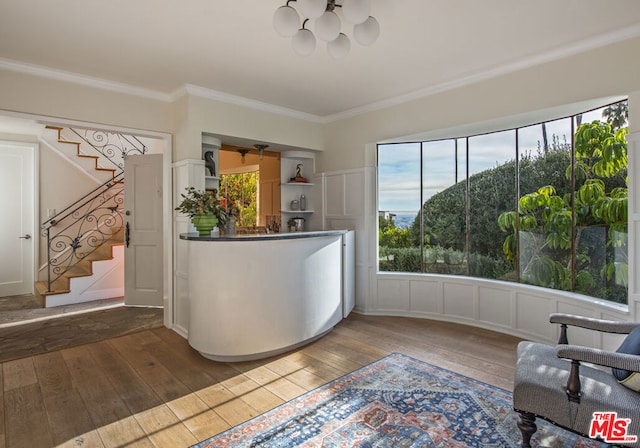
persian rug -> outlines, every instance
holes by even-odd
[[[303,395],[247,422],[193,446],[192,448],[287,447],[439,447],[463,448],[468,447],[520,447],[520,432],[516,425],[517,415],[512,409],[512,400],[510,392],[400,354],[393,354]],[[602,447],[607,446],[589,439],[583,438],[538,419],[538,429],[532,441],[535,447],[572,448]]]

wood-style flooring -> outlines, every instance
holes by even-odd
[[[142,330],[156,328],[163,325],[163,309],[157,308],[125,307],[123,297],[49,308],[43,308],[40,299],[35,296],[26,295],[0,298],[0,362],[38,354],[98,341],[131,333]]]
[[[394,352],[399,352],[508,390],[512,389],[517,338],[470,327],[427,320],[393,317],[375,317],[352,314],[327,335],[314,343],[282,355],[264,360],[229,364],[207,360],[194,351],[181,336],[163,327],[6,362],[0,364],[0,448],[29,447],[187,447],[269,410],[310,390]]]

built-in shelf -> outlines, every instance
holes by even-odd
[[[313,203],[314,190],[314,183],[310,182],[297,182],[293,180],[295,177],[304,178],[307,180],[312,179],[315,159],[313,154],[305,151],[286,151],[282,153],[281,162],[281,206],[288,207],[292,201],[299,201],[301,196],[305,195],[306,207],[310,207]],[[315,210],[308,208],[304,210],[293,210],[289,207],[281,209],[283,227],[289,218],[300,216],[304,216],[308,221]]]
[[[214,168],[214,174],[219,174],[219,166],[218,162],[219,158],[219,152],[221,145],[220,139],[208,134],[202,133],[201,151],[203,160],[205,157],[205,153],[210,150],[213,154]],[[205,166],[204,170],[205,176],[205,189],[219,189],[220,176],[216,176],[206,175],[211,173]]]
[[[281,184],[281,185],[288,186],[311,186],[315,185],[313,183],[303,182],[286,182]]]

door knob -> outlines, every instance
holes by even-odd
[[[31,235],[27,234],[24,236],[18,237],[22,239],[27,239],[27,240],[31,239]]]

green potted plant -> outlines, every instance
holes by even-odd
[[[182,200],[179,205],[175,210],[189,216],[194,226],[198,230],[199,236],[209,236],[212,230],[217,225],[220,229],[225,226],[227,219],[227,215],[225,210],[219,202],[217,198],[217,189],[205,191],[197,190],[193,187],[186,187],[186,194],[181,194]]]

